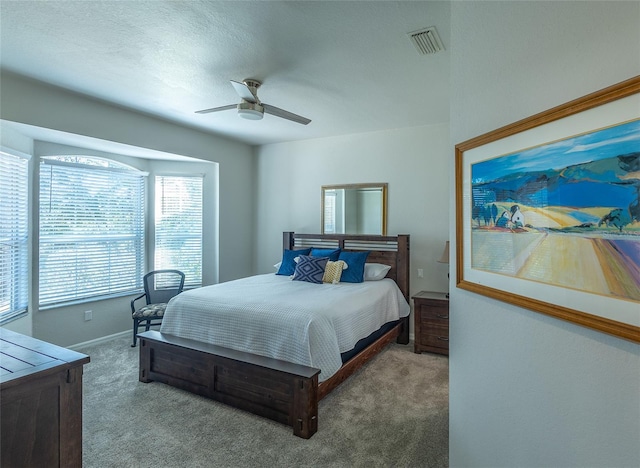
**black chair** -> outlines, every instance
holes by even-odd
[[[152,325],[158,325],[161,323],[167,304],[171,298],[181,293],[183,289],[185,280],[185,274],[178,270],[165,269],[167,270],[157,270],[147,273],[143,278],[144,288],[145,292],[131,301],[131,309],[133,321],[133,342],[132,347],[136,347],[138,329],[145,322],[145,331],[148,331]],[[143,298],[146,298],[146,305],[136,309],[135,302]]]

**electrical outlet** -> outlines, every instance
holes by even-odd
[[[423,278],[424,277],[424,273],[423,269],[417,269],[417,273],[419,278]]]
[[[92,310],[88,310],[84,312],[84,319],[85,321],[89,321],[92,320]]]

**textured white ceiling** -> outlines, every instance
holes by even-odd
[[[250,1],[75,1],[65,0],[41,2],[0,0],[0,66],[4,69],[149,114],[253,144],[262,144],[438,123],[449,120],[449,3],[432,1]],[[249,77],[264,82],[258,93],[262,101],[313,120],[306,126],[268,115],[261,121],[242,120],[233,110],[201,115],[196,110],[240,102],[229,80],[241,81]],[[419,55],[406,33],[435,25],[446,49],[434,55]]]

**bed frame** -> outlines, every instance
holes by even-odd
[[[291,426],[295,435],[308,440],[317,430],[318,420],[318,402],[390,343],[394,341],[406,345],[409,341],[409,318],[405,317],[397,325],[344,364],[338,372],[325,381],[318,383],[319,369],[239,351],[152,331],[140,333],[140,352],[139,380],[146,383],[153,381],[161,382]],[[395,281],[409,303],[409,235],[384,236],[296,234],[292,232],[283,232],[283,245],[284,249],[299,249],[308,247],[337,248],[348,251],[370,250],[367,262],[388,264],[392,267],[387,276]]]

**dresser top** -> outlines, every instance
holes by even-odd
[[[80,353],[2,328],[0,328],[0,384],[4,384],[24,378],[34,374],[50,371],[57,372],[65,368],[69,368],[88,363],[90,359],[87,355]]]

